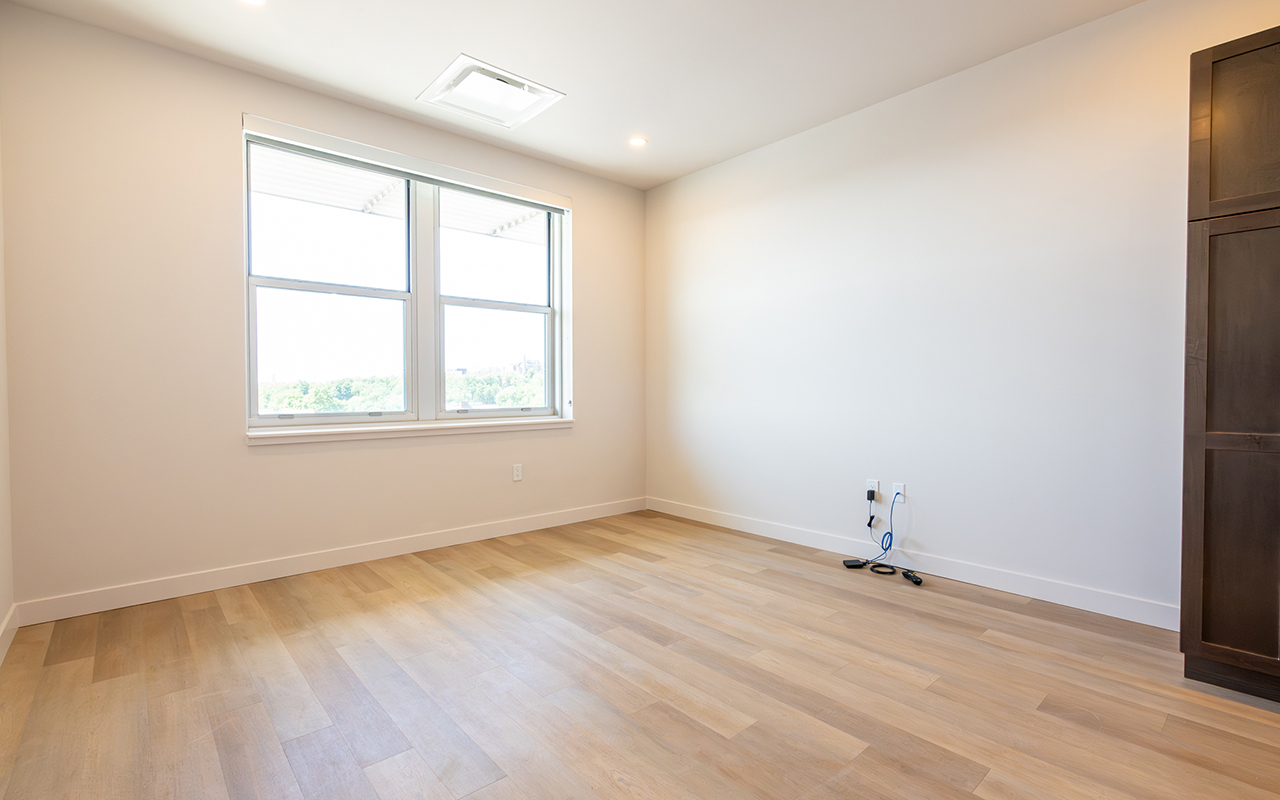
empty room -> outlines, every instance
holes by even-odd
[[[443,0],[0,0],[0,800],[1073,800],[1280,800],[1280,5],[1274,0],[864,0],[475,3]]]

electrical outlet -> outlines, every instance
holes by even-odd
[[[905,483],[893,483],[893,492],[898,496],[898,503],[903,505],[906,501]]]
[[[866,482],[866,486],[867,490],[879,493],[879,481],[875,479],[868,479]]]
[[[512,478],[513,482],[522,480],[522,465],[517,464],[512,466]]]

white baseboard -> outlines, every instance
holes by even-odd
[[[2,662],[7,653],[17,631],[19,615],[18,614],[18,607],[16,603],[10,605],[10,607],[3,620],[0,624],[0,662]]]
[[[869,543],[839,535],[772,522],[653,497],[643,497],[420,534],[39,599],[13,604],[6,615],[0,633],[0,659],[7,650],[18,625],[28,625],[392,556],[529,531],[645,509],[649,509],[837,553],[869,557],[878,551]],[[909,550],[899,550],[898,561],[919,571],[1177,631],[1179,627],[1178,606]]]
[[[896,550],[895,562],[926,573],[1176,631],[1179,627],[1179,606],[991,567],[941,556],[907,550]],[[872,543],[830,533],[812,530],[699,507],[679,502],[649,497],[648,509],[784,541],[864,558],[875,556],[880,551]]]
[[[431,549],[536,530],[646,509],[646,498],[641,497],[607,503],[473,525],[202,571],[21,602],[15,605],[17,619],[22,626],[192,594]],[[6,627],[5,647],[13,634]],[[12,608],[8,620],[15,618]]]

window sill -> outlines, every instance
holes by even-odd
[[[535,419],[490,419],[486,420],[410,422],[377,424],[270,427],[250,428],[247,433],[247,442],[251,446],[427,436],[456,434],[543,430],[573,427],[573,420],[559,417]]]

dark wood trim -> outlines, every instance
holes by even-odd
[[[1274,701],[1280,702],[1280,676],[1256,672],[1252,670],[1188,654],[1184,661],[1184,677]]]
[[[1180,611],[1180,646],[1184,653],[1197,652],[1202,641],[1203,619],[1204,506],[1205,458],[1203,449],[1188,444],[1184,459],[1182,578],[1182,599]]]
[[[1211,659],[1220,663],[1232,665],[1244,669],[1261,672],[1280,677],[1280,660],[1270,657],[1207,642],[1201,642],[1199,646],[1186,654]]]
[[[1209,201],[1210,145],[1212,97],[1212,50],[1205,50],[1191,55],[1189,173],[1189,192],[1188,203],[1189,219],[1194,222],[1210,216]]]
[[[1261,193],[1240,198],[1231,198],[1209,202],[1210,210],[1199,219],[1222,217],[1233,215],[1245,214],[1264,209],[1280,206],[1280,190],[1275,192]]]
[[[1209,243],[1212,223],[1190,223],[1188,231],[1188,256],[1186,302],[1186,329],[1184,375],[1184,433],[1187,437],[1202,436],[1206,432],[1207,418],[1207,380],[1209,293]]]
[[[1280,26],[1278,26],[1218,45],[1199,52],[1193,58],[1206,53],[1213,62],[1236,56],[1265,47],[1280,43]]]
[[[1208,237],[1275,227],[1280,227],[1280,208],[1273,208],[1239,215],[1212,219],[1204,223],[1207,227],[1207,235],[1204,244],[1206,259],[1208,251]]]
[[[1186,311],[1187,320],[1184,395],[1183,551],[1182,558],[1181,647],[1184,652],[1197,652],[1202,640],[1202,607],[1204,555],[1205,433],[1207,399],[1208,263],[1209,224],[1201,222],[1189,224]]]
[[[1203,437],[1203,448],[1207,450],[1230,450],[1273,453],[1280,452],[1280,434],[1229,433],[1219,432],[1208,432]]]

